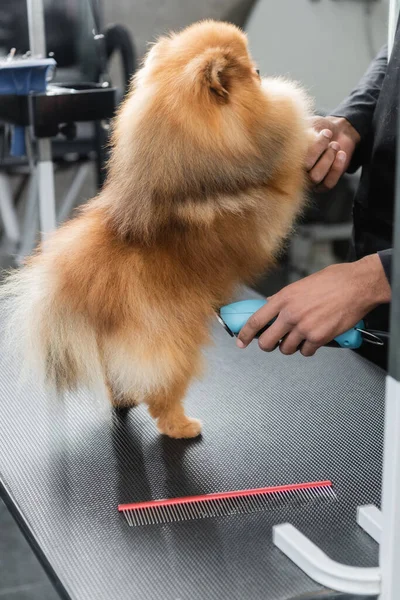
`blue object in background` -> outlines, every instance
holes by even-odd
[[[45,91],[48,83],[53,76],[56,65],[56,61],[52,58],[40,59],[7,59],[0,61],[0,95],[12,95],[27,96],[33,92],[39,93]],[[17,125],[13,129],[11,148],[11,156],[22,156],[26,154],[25,137],[25,128]]]
[[[264,299],[253,299],[236,302],[228,305],[221,308],[219,312],[221,318],[233,334],[237,335],[240,331],[251,315],[264,306],[268,302]],[[361,334],[356,328],[364,329],[364,322],[360,321],[355,327],[338,336],[334,340],[338,347],[344,348],[357,349],[362,345],[363,339]]]

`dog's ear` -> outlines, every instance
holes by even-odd
[[[191,72],[191,75],[202,91],[206,90],[212,97],[223,103],[228,102],[232,78],[234,75],[234,60],[229,53],[220,48],[210,48],[203,53],[195,58],[188,64],[188,68]]]
[[[206,83],[209,87],[211,93],[215,94],[222,100],[227,100],[229,95],[229,84],[228,61],[226,57],[218,56],[209,61],[206,65],[204,72],[204,75]]]

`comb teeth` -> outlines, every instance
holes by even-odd
[[[124,514],[129,526],[156,525],[206,518],[221,517],[276,509],[291,505],[301,505],[325,501],[333,501],[337,498],[330,481],[292,485],[279,487],[255,489],[166,500],[160,500],[131,504],[119,505],[118,510]]]

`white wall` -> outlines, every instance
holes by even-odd
[[[371,59],[371,51],[367,36],[367,29],[369,25],[374,50],[378,51],[387,38],[388,0],[379,0],[371,5],[370,22],[365,15],[365,3],[359,0],[259,0],[252,13],[247,25],[251,51],[263,75],[287,75],[303,83],[315,98],[317,109],[333,109],[351,90],[365,70]]]
[[[147,48],[147,42],[153,42],[161,34],[174,30],[178,30],[195,21],[207,18],[226,20],[242,25],[254,0],[102,0],[106,23],[117,22],[122,23],[129,28],[134,38],[139,56],[143,55]]]

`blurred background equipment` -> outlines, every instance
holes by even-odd
[[[73,1],[45,2],[46,54],[52,55],[57,64],[56,75],[41,95],[20,97],[18,103],[12,95],[1,95],[0,100],[0,185],[1,233],[0,264],[6,265],[20,262],[26,255],[31,253],[39,238],[39,231],[48,231],[55,217],[49,218],[56,208],[57,224],[69,217],[73,209],[103,184],[107,157],[108,121],[125,93],[136,67],[136,54],[130,34],[123,25],[102,26],[102,16],[99,3],[92,1]],[[17,57],[26,56],[31,45],[26,0],[2,3],[0,10],[0,48],[4,58],[11,48]],[[25,128],[27,148],[17,153],[12,151],[13,139],[15,144],[15,124],[24,121],[32,126]],[[114,90],[108,73],[109,61],[120,56],[120,89]],[[4,61],[0,76],[4,78],[14,63],[19,67],[24,61]],[[53,165],[56,173],[56,207],[52,207]],[[43,146],[48,138],[46,160],[42,162]],[[39,14],[33,2],[33,15]]]

